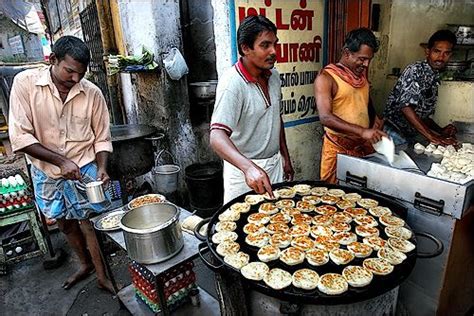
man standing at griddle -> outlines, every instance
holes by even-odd
[[[275,25],[264,16],[248,16],[242,21],[237,32],[238,48],[241,57],[235,65],[226,71],[219,81],[216,93],[216,102],[211,121],[210,144],[215,151],[224,161],[224,204],[251,189],[260,194],[267,192],[273,197],[271,184],[293,179],[294,172],[288,152],[283,124],[280,113],[281,85],[279,74],[274,68],[276,57],[277,30]]]

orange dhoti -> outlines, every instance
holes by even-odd
[[[337,154],[346,154],[351,156],[360,157],[367,155],[374,152],[374,150],[371,144],[366,142],[354,140],[349,138],[326,132],[324,136],[323,141],[321,156],[320,179],[328,183],[336,184]]]

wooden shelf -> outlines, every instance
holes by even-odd
[[[457,44],[454,46],[454,50],[467,50],[474,49],[474,44]],[[420,43],[420,46],[424,48],[426,48],[428,47],[428,43]]]
[[[148,69],[130,70],[124,70],[126,69],[119,71],[122,73],[154,73],[159,74],[161,71],[159,67],[158,67],[154,69]]]

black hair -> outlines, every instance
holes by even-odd
[[[63,60],[67,54],[68,55],[77,61],[86,66],[89,64],[91,56],[90,51],[86,44],[80,39],[76,37],[72,36],[63,36],[54,43],[52,50],[58,60],[59,61]]]
[[[436,41],[446,41],[450,42],[453,46],[453,48],[456,43],[456,37],[454,33],[452,31],[448,30],[438,30],[431,36],[428,42],[428,49],[432,49]]]
[[[244,56],[241,46],[245,44],[250,48],[253,48],[255,41],[260,33],[264,31],[268,31],[273,32],[276,36],[277,32],[277,29],[274,23],[267,18],[261,15],[255,16],[247,16],[241,23],[239,27],[237,32],[238,50],[240,55]]]
[[[371,30],[367,28],[358,28],[349,32],[346,36],[343,48],[347,48],[350,52],[358,52],[362,45],[366,45],[372,48],[374,53],[378,51],[379,47],[379,43],[375,36]]]

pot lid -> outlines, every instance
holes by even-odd
[[[145,137],[153,134],[157,131],[155,127],[147,125],[135,124],[129,124],[125,125],[115,125],[111,126],[111,134],[112,142],[117,141],[121,141],[128,140]]]
[[[179,220],[180,210],[173,204],[166,202],[154,203],[148,204],[132,209],[122,217],[119,225],[124,231],[137,234],[149,234],[163,229],[178,221]]]

